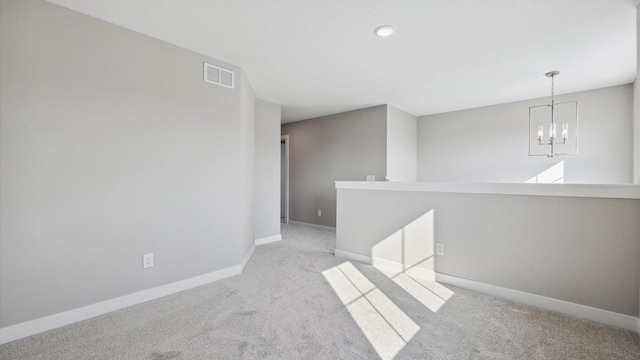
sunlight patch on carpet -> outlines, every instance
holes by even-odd
[[[391,269],[387,266],[376,266],[376,268],[427,308],[431,311],[435,313],[454,295],[453,291],[438,283],[433,278],[433,276],[425,275],[420,272],[413,272],[409,269],[399,272],[395,269]]]
[[[385,295],[358,270],[348,261],[337,266],[324,271],[324,276],[373,347],[382,359],[393,359],[420,329],[406,314]]]

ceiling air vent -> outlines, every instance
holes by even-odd
[[[206,63],[204,63],[204,81],[215,84],[230,88],[234,88],[234,72],[226,69],[222,68]]]

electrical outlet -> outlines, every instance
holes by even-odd
[[[153,253],[148,253],[150,254],[144,254],[143,257],[143,269],[145,268],[149,268],[154,266],[154,257]]]
[[[440,255],[443,256],[445,255],[444,248],[444,243],[436,243],[436,255]]]
[[[317,210],[317,216],[319,217],[323,216],[321,214],[321,210]]]

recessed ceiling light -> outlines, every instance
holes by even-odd
[[[389,25],[384,25],[376,28],[374,31],[375,34],[380,37],[387,37],[393,34],[394,33],[394,29],[393,26]]]

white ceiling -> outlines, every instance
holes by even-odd
[[[381,104],[389,104],[418,116],[546,96],[550,90],[550,81],[543,75],[549,70],[560,70],[561,74],[556,80],[556,93],[565,93],[630,83],[636,78],[636,0],[293,0],[49,0],[55,3],[112,23],[242,67],[249,79],[258,98],[282,104],[283,123]],[[374,27],[391,23],[397,31],[391,38],[378,38],[373,33]]]

